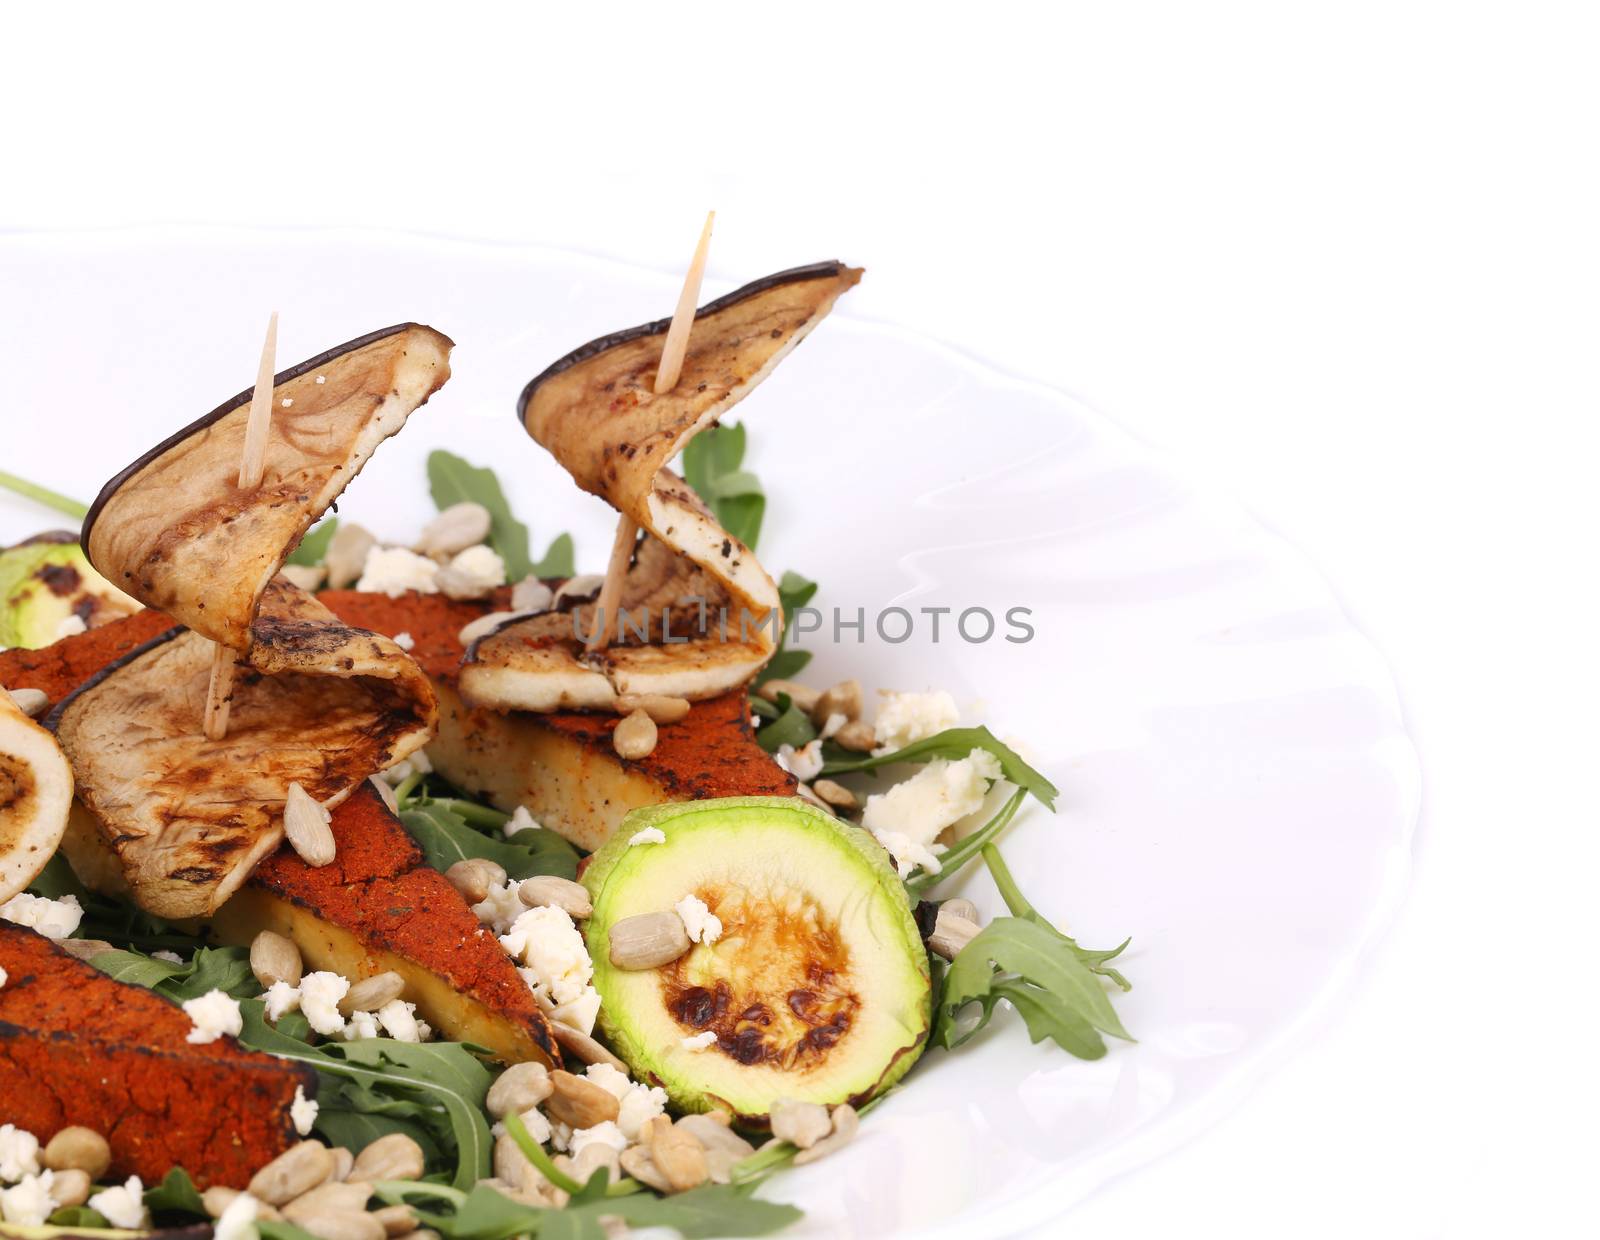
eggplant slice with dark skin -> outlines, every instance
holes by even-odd
[[[604,650],[586,653],[578,635],[592,633],[598,622],[592,603],[578,606],[576,616],[552,613],[510,622],[469,649],[460,676],[461,693],[476,706],[540,711],[609,707],[623,694],[663,694],[697,700],[713,697],[751,679],[776,651],[782,616],[777,587],[748,547],[721,527],[706,506],[666,465],[701,430],[714,424],[769,374],[859,280],[863,271],[830,261],[778,273],[745,286],[697,310],[679,382],[659,397],[652,390],[670,320],[660,320],[592,341],[556,362],[524,388],[517,409],[527,433],[553,454],[581,488],[605,500],[644,531],[622,584],[616,639]]]
[[[172,919],[213,912],[282,838],[282,816],[288,784],[295,781],[323,805],[335,804],[368,776],[419,749],[434,735],[437,702],[427,676],[391,639],[344,625],[318,602],[277,574],[288,554],[372,455],[449,377],[450,340],[429,327],[405,323],[352,341],[275,376],[263,481],[251,491],[237,485],[251,393],[243,393],[151,450],[105,486],[86,519],[83,542],[96,569],[145,604],[165,612],[183,625],[106,669],[57,707],[49,719],[77,777],[78,795],[122,864],[134,900],[151,913]],[[213,741],[205,735],[204,716],[215,642],[238,653],[226,737]]]

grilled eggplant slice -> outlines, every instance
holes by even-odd
[[[230,731],[221,741],[207,739],[201,722],[214,647],[195,632],[173,629],[98,673],[57,706],[48,719],[77,774],[79,797],[98,822],[121,863],[134,901],[159,917],[199,917],[213,912],[281,840],[286,787],[296,781],[317,801],[337,803],[371,774],[425,745],[435,726],[435,697],[425,675],[389,638],[344,626],[315,599],[278,577],[265,592],[253,629],[256,641],[234,683]]]
[[[67,760],[51,734],[23,714],[0,683],[0,904],[11,898],[30,884],[54,853],[62,837],[73,798],[73,775]]]
[[[796,798],[733,798],[654,807],[631,814],[611,842],[596,853],[583,878],[594,904],[586,929],[603,1030],[639,1079],[658,1080],[676,1104],[688,1110],[729,1109],[746,1124],[761,1126],[777,1099],[859,1104],[890,1086],[908,1070],[926,1045],[931,1019],[930,965],[904,888],[882,850],[865,833]],[[670,909],[687,896],[697,896],[721,923],[721,936],[656,969],[620,969],[610,960],[610,927],[629,917]],[[633,833],[654,827],[665,839],[653,845],[629,845]],[[715,1038],[702,1048],[684,1042],[709,1032]]]
[[[237,650],[248,650],[258,602],[293,547],[357,474],[376,448],[448,380],[451,340],[431,328],[408,322],[363,336],[280,373],[274,379],[272,422],[261,486],[247,492],[236,485],[252,393],[244,391],[140,457],[105,485],[84,521],[83,540],[90,561],[111,583],[209,639]]]
[[[699,309],[678,383],[671,392],[657,396],[652,384],[670,320],[661,320],[593,341],[556,362],[524,388],[517,410],[526,430],[567,469],[579,486],[605,500],[644,531],[622,585],[617,639],[605,650],[585,655],[578,636],[597,627],[591,608],[511,623],[469,650],[460,680],[463,697],[476,706],[539,711],[609,706],[618,694],[669,694],[699,701],[727,691],[752,677],[776,651],[781,611],[777,588],[749,548],[722,528],[693,491],[665,466],[698,431],[713,424],[768,375],[860,278],[862,270],[831,262],[769,275]]]

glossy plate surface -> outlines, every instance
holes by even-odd
[[[1012,868],[1032,901],[1091,946],[1134,937],[1122,964],[1136,987],[1118,1005],[1137,1042],[1089,1064],[1032,1044],[1011,1015],[957,1054],[930,1053],[844,1156],[780,1178],[764,1191],[807,1209],[796,1235],[1001,1235],[1057,1215],[1098,1184],[1154,1158],[1212,1119],[1331,1009],[1402,895],[1420,792],[1415,760],[1386,667],[1308,564],[1224,497],[1059,391],[1009,378],[926,338],[852,318],[848,299],[741,408],[769,499],[762,562],[819,579],[824,630],[808,637],[816,682],[856,674],[872,689],[944,687],[1002,737],[1019,739],[1063,790],[1055,817],[1032,806],[1005,841]],[[577,537],[580,572],[603,568],[613,519],[523,435],[513,411],[520,387],[559,354],[599,334],[671,311],[677,277],[560,252],[391,236],[186,231],[0,237],[0,334],[11,358],[0,466],[82,498],[151,443],[250,383],[268,310],[281,310],[279,367],[381,325],[415,318],[455,338],[454,379],[370,464],[340,507],[383,537],[409,542],[430,513],[422,460],[439,445],[497,469],[539,552],[562,529]],[[11,542],[61,521],[0,494],[0,541]],[[877,637],[872,618],[890,606],[911,612],[915,635],[896,644]],[[974,607],[998,617],[996,637],[971,643],[954,632],[954,618]],[[1007,642],[1006,611],[1029,607],[1032,641]],[[987,879],[973,877],[966,891],[990,913],[1001,908]],[[935,643],[925,608],[947,608]],[[707,280],[707,298],[736,282]],[[847,624],[863,611],[865,641]],[[832,608],[847,625],[833,641]]]

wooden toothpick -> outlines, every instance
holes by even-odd
[[[707,217],[683,284],[674,314],[666,335],[653,386],[654,395],[665,395],[676,386],[681,375],[699,297],[715,215],[712,210]],[[619,519],[611,555],[597,603],[600,619],[595,632],[586,643],[586,650],[598,651],[609,645],[618,628],[617,605],[622,585],[638,535],[638,524],[624,513]]]
[[[251,401],[237,481],[240,490],[252,490],[260,486],[264,473],[266,452],[271,423],[278,313],[274,311],[270,318],[258,367],[258,374]],[[227,735],[237,652],[230,647],[215,643],[204,716],[204,730],[208,740],[221,740]]]

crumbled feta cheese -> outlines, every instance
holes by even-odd
[[[326,379],[325,375],[317,375],[314,380],[317,385],[322,385],[326,383]]]
[[[299,1009],[301,996],[299,988],[281,980],[271,984],[263,994],[268,1021],[276,1022],[288,1012]]]
[[[693,1051],[704,1050],[717,1043],[718,1039],[717,1033],[712,1030],[707,1030],[700,1033],[682,1038],[680,1044],[683,1048]]]
[[[952,695],[946,690],[924,693],[884,692],[874,722],[874,732],[878,747],[876,753],[891,752],[955,726],[959,721],[959,711]]]
[[[578,997],[566,1002],[554,1005],[548,1011],[553,1020],[588,1035],[592,1033],[601,1003],[601,998],[594,986],[586,986]]]
[[[543,825],[536,821],[525,806],[519,805],[503,828],[504,837],[509,838],[523,830],[541,830]]]
[[[690,941],[709,945],[715,943],[721,936],[723,929],[722,921],[709,911],[708,906],[696,895],[691,893],[676,903],[674,907],[682,920]]]
[[[297,1085],[295,1095],[290,1110],[290,1117],[297,1132],[302,1136],[308,1136],[311,1132],[319,1110],[319,1103],[313,1099],[307,1099],[304,1095],[303,1086]]]
[[[0,918],[28,927],[53,940],[59,940],[73,936],[81,922],[83,911],[76,897],[70,894],[54,900],[24,892],[18,894],[0,906]]]
[[[293,406],[294,402],[293,398],[285,397],[280,400],[280,406],[284,408],[289,408]]]
[[[552,1134],[551,1122],[535,1107],[521,1113],[520,1117],[530,1136],[537,1143],[544,1144],[550,1141]],[[507,1128],[502,1120],[492,1126],[491,1133],[496,1139],[507,1134]]]
[[[43,1225],[59,1205],[53,1194],[54,1171],[47,1170],[41,1173],[23,1175],[14,1187],[0,1189],[0,1216],[8,1223]]]
[[[566,913],[554,906],[525,909],[516,919],[508,932],[500,937],[501,944],[509,954],[530,968],[537,979],[536,994],[541,986],[555,1004],[565,1004],[581,997],[593,976],[593,967],[582,936]]]
[[[185,963],[182,957],[178,953],[168,950],[158,950],[151,953],[152,958],[176,965],[182,965]]]
[[[76,614],[69,614],[61,619],[56,627],[54,634],[56,640],[60,640],[81,634],[87,631],[87,625],[83,618]]]
[[[40,1143],[35,1135],[10,1123],[0,1125],[0,1180],[9,1183],[15,1182],[30,1174],[37,1174],[40,1169],[38,1158]]]
[[[213,1240],[253,1240],[258,1233],[254,1225],[259,1213],[260,1203],[248,1193],[240,1193],[232,1199],[214,1224]]]
[[[635,1083],[620,1101],[617,1124],[625,1137],[631,1141],[637,1139],[644,1124],[664,1113],[667,1100],[665,1089]]]
[[[406,630],[396,634],[393,639],[396,645],[402,650],[409,653],[415,649],[415,641],[412,635]]]
[[[820,775],[824,764],[820,740],[814,739],[798,750],[786,743],[781,744],[775,758],[779,765],[802,783],[809,783]]]
[[[472,906],[473,912],[484,925],[490,926],[497,935],[503,935],[509,932],[514,922],[526,911],[528,906],[520,899],[518,882],[491,884],[486,899]]]
[[[550,1124],[551,1134],[548,1143],[559,1152],[567,1152],[573,1132],[570,1126],[558,1120],[551,1120]]]
[[[569,1140],[569,1154],[575,1158],[589,1145],[598,1145],[608,1147],[620,1153],[629,1146],[629,1141],[616,1122],[605,1121],[587,1128],[574,1131]]]
[[[415,1016],[416,1004],[395,998],[377,1010],[377,1019],[388,1036],[398,1041],[415,1043],[422,1041],[421,1024]]]
[[[214,988],[203,995],[183,1002],[181,1006],[193,1025],[186,1038],[187,1043],[206,1044],[216,1041],[225,1034],[237,1037],[242,1032],[242,1016],[238,1001],[222,990]]]
[[[146,1226],[150,1220],[143,1203],[143,1186],[139,1176],[131,1176],[124,1184],[111,1187],[88,1198],[88,1206],[102,1215],[113,1227],[127,1229],[138,1229]]]
[[[623,1072],[608,1064],[592,1064],[586,1070],[586,1078],[618,1099],[620,1106],[616,1124],[625,1138],[630,1141],[637,1139],[640,1130],[651,1118],[664,1113],[667,1097],[663,1089],[634,1082]]]
[[[632,834],[627,842],[629,846],[648,844],[662,844],[666,842],[666,836],[661,829],[654,827],[648,827]]]
[[[374,1013],[367,1011],[356,1011],[351,1014],[342,1032],[343,1039],[347,1041],[356,1041],[377,1038],[381,1033],[377,1017]]]
[[[381,593],[395,599],[409,591],[425,594],[438,593],[436,578],[439,568],[435,562],[406,548],[373,546],[368,553],[361,576],[356,587],[359,591]]]
[[[1001,776],[999,761],[985,750],[973,749],[966,758],[954,761],[941,759],[927,763],[916,774],[882,794],[869,796],[863,809],[862,824],[894,856],[902,879],[918,864],[934,874],[940,870],[934,839],[946,828],[981,806],[990,781]]]
[[[536,577],[530,576],[517,583],[513,588],[510,600],[511,607],[517,612],[536,612],[548,609],[553,601],[553,593],[550,588]]]
[[[492,548],[483,543],[467,548],[454,555],[446,567],[437,574],[437,587],[449,597],[459,599],[473,599],[482,598],[505,583],[506,577],[504,561]]]
[[[347,979],[332,971],[317,971],[304,976],[299,986],[300,1008],[314,1031],[324,1036],[333,1036],[343,1032],[345,1025],[344,1018],[338,1010],[339,1003],[348,992],[350,984]]]

